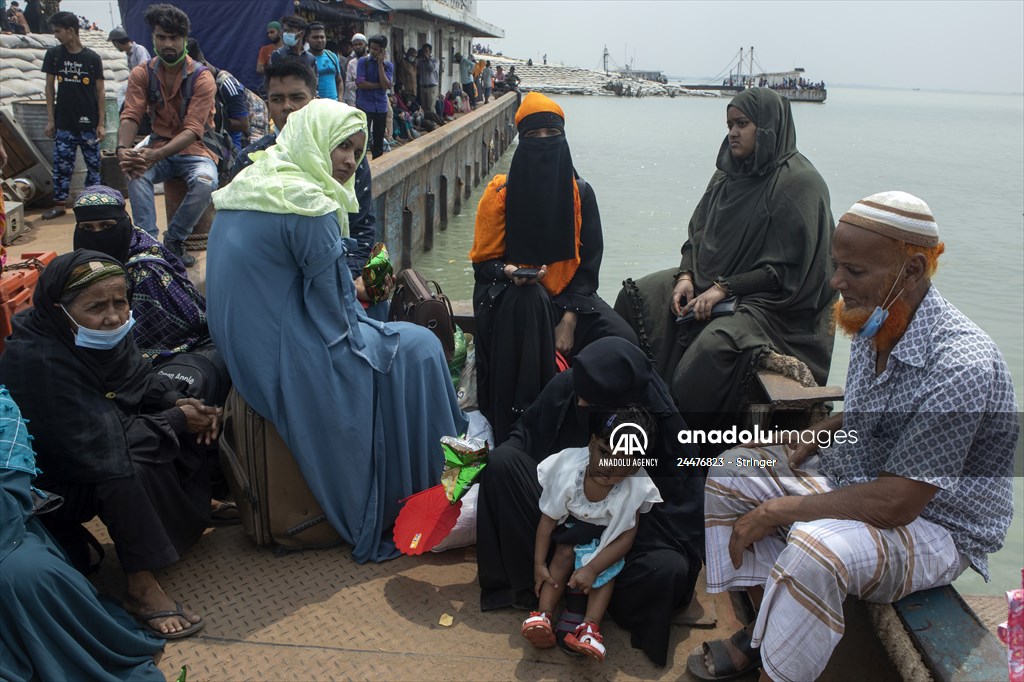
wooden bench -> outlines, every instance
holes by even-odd
[[[1005,649],[985,627],[970,607],[951,585],[916,592],[891,605],[912,644],[920,655],[925,667],[936,681],[985,681],[1007,679],[1007,661]]]

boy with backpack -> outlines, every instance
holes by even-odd
[[[195,258],[185,251],[184,243],[208,205],[212,192],[218,188],[218,163],[230,163],[230,158],[223,159],[223,147],[213,139],[216,87],[214,76],[206,67],[188,57],[186,50],[190,24],[188,16],[181,10],[168,4],[155,4],[146,11],[145,18],[151,28],[156,57],[131,71],[120,121],[116,154],[122,170],[129,179],[128,187],[134,222],[155,238],[159,235],[154,204],[154,185],[172,178],[182,178],[187,184],[187,194],[168,225],[163,244],[188,267],[195,265]],[[143,118],[148,113],[152,122],[152,133],[147,144],[135,150],[135,138]]]

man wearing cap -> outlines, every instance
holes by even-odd
[[[350,106],[356,107],[356,101],[358,88],[356,83],[357,79],[357,74],[358,60],[367,55],[367,40],[365,35],[361,33],[355,33],[350,40],[352,46],[353,52],[352,56],[346,66],[346,73],[344,83],[344,93],[342,101]]]
[[[691,672],[704,679],[713,679],[763,666],[762,679],[787,680],[817,679],[844,632],[843,601],[848,594],[873,602],[891,602],[918,590],[949,584],[969,567],[989,579],[987,556],[1001,548],[1012,516],[1013,457],[1019,430],[1013,386],[1006,362],[991,338],[938,293],[931,281],[944,248],[929,206],[917,197],[893,190],[859,200],[840,220],[832,239],[833,286],[842,296],[833,310],[836,324],[852,338],[844,410],[804,432],[785,434],[790,445],[726,451],[724,467],[711,469],[705,493],[708,592],[746,589],[759,611],[756,621],[727,640],[706,643],[689,661]]]
[[[258,54],[256,69],[258,74],[263,74],[266,66],[269,62],[272,53],[283,46],[282,39],[282,26],[280,22],[276,21],[270,21],[267,26],[267,38],[269,43],[261,47]]]
[[[146,63],[150,58],[150,54],[145,47],[133,41],[128,35],[125,29],[119,26],[112,30],[108,36],[108,40],[113,43],[117,50],[126,54],[127,58],[129,71],[133,69],[138,65]]]

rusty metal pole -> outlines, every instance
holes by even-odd
[[[402,269],[412,268],[412,233],[413,213],[408,207],[404,207],[402,212],[401,241],[402,251],[400,260]]]
[[[447,177],[442,175],[439,182],[440,204],[440,223],[439,227],[442,231],[447,228],[448,214],[448,181]]]
[[[423,248],[424,252],[432,251],[434,239],[434,222],[435,200],[435,194],[431,192],[425,193],[424,235]]]

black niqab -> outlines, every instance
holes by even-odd
[[[573,184],[575,173],[570,151],[565,134],[551,137],[521,137],[511,163],[507,181],[505,219],[505,235],[506,257],[509,262],[539,266],[574,258],[576,253],[575,208]],[[524,118],[519,131],[525,133],[523,124],[542,113]]]

